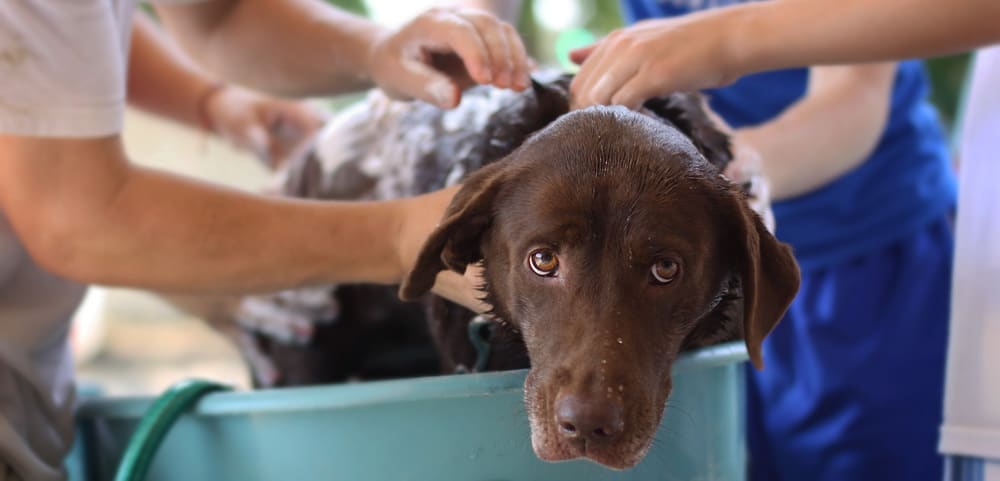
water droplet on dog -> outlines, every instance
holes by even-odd
[[[621,383],[618,387],[618,391],[623,393],[624,387]]]
[[[606,359],[602,359],[601,362],[602,364],[606,364],[607,363]]]
[[[618,339],[617,337],[617,341],[619,344],[623,344],[623,340],[620,336]]]

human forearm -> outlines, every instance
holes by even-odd
[[[614,32],[595,44],[571,52],[571,59],[582,66],[571,86],[573,105],[577,108],[595,104],[618,104],[637,109],[648,98],[677,91],[690,91],[726,85],[747,74],[783,68],[856,63],[935,55],[1000,41],[1000,3],[995,0],[847,0],[835,2],[816,0],[776,0],[768,2],[753,2],[676,17],[647,20]]]
[[[809,87],[804,98],[790,107],[777,118],[760,126],[742,129],[735,132],[735,141],[749,146],[759,153],[762,172],[770,184],[772,198],[779,200],[807,193],[826,184],[858,166],[873,150],[884,129],[889,114],[891,89],[895,72],[895,64],[889,63],[847,66],[816,67],[811,70]]]
[[[136,15],[133,32],[128,75],[128,99],[130,104],[188,126],[217,134],[238,147],[254,153],[274,165],[279,163],[304,142],[322,125],[322,117],[303,103],[273,98],[242,88],[217,82],[191,61],[160,30],[151,20],[142,15]]]
[[[99,283],[151,287],[180,292],[218,289],[226,292],[265,291],[292,286],[353,280],[387,283],[395,282],[402,273],[395,257],[391,210],[384,204],[334,204],[282,199],[266,199],[134,167],[115,200],[100,219],[66,233],[72,239],[86,238],[92,242],[79,245],[79,254],[65,257],[73,261],[66,266]],[[108,269],[108,263],[120,266],[117,270]],[[162,276],[151,276],[149,272],[160,272]]]
[[[1000,2],[993,0],[957,0],[944,2],[939,0],[847,0],[836,2],[812,0],[781,0],[741,5],[722,15],[726,19],[718,24],[722,32],[730,32],[736,53],[733,57],[740,75],[779,68],[892,60],[945,54],[969,49],[1000,41]]]
[[[214,82],[183,56],[158,30],[151,20],[140,14],[135,16],[129,62],[128,81],[128,99],[130,104],[151,112],[193,127],[201,126],[205,121],[205,97],[211,90]]]
[[[174,31],[187,52],[225,78],[267,91],[297,96],[322,95],[365,88],[371,85],[368,62],[369,47],[384,30],[369,21],[310,0],[263,0],[245,1],[217,0],[210,2],[159,7],[158,11],[167,26]]]
[[[326,95],[375,85],[394,98],[403,100],[418,99],[446,108],[457,106],[463,89],[475,84],[492,84],[498,88],[527,89],[529,63],[521,40],[512,26],[481,10],[456,7],[429,9],[395,30],[386,31],[368,21],[337,10],[319,0],[216,0],[195,4],[160,7],[163,17],[190,53],[223,77],[264,90],[297,96],[319,94]]]
[[[61,141],[0,137],[0,151],[11,158],[0,164],[0,205],[36,261],[58,274],[86,282],[157,289],[165,291],[209,293],[269,291],[306,284],[334,282],[399,282],[404,272],[398,249],[401,221],[399,203],[327,203],[258,197],[128,165],[121,153],[109,159],[112,140]]]

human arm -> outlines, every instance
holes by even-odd
[[[526,58],[523,46],[513,27],[482,11],[452,8],[431,9],[395,31],[388,31],[366,20],[335,9],[316,0],[216,0],[182,5],[159,6],[157,11],[190,55],[222,76],[262,90],[292,95],[326,95],[369,87],[374,84],[396,98],[420,98],[444,107],[457,106],[461,89],[474,83],[491,83],[502,88],[525,89],[528,85]]]
[[[142,14],[136,15],[132,33],[127,87],[129,104],[192,127],[204,129],[219,135],[236,146],[254,153],[259,158],[268,160],[273,167],[294,150],[322,125],[323,120],[320,114],[303,103],[273,98],[237,86],[222,84],[209,77],[188,59],[169,41],[149,18]]]
[[[117,138],[85,139],[59,139],[0,135],[0,206],[34,260],[52,272],[82,282],[139,287],[173,292],[232,293],[266,292],[306,284],[349,282],[400,283],[425,236],[437,223],[454,189],[406,200],[378,203],[319,202],[254,196],[128,164]],[[452,283],[440,293],[462,299],[461,288]]]
[[[877,61],[944,54],[1000,41],[1000,3],[993,0],[958,0],[950,2],[935,0],[848,0],[837,2],[814,0],[778,0],[769,2],[755,2],[711,10],[675,18],[648,20],[614,32],[596,44],[573,52],[570,57],[582,66],[571,87],[575,106],[612,103],[636,107],[647,98],[675,91],[688,91],[725,85],[746,74],[782,68]]]
[[[729,169],[731,177],[742,177],[731,172],[742,169],[753,171],[759,169],[769,184],[772,200],[781,200],[810,192],[828,183],[861,164],[873,151],[884,130],[890,110],[891,92],[896,70],[894,62],[856,65],[815,67],[811,69],[806,94],[777,117],[760,125],[736,130],[733,134],[734,145],[750,147],[758,156],[743,157],[739,155]],[[757,162],[761,165],[748,165]]]
[[[128,164],[119,135],[126,84],[123,30],[113,5],[101,0],[82,0],[72,3],[82,22],[69,22],[55,10],[23,8],[30,5],[19,1],[0,11],[0,31],[18,40],[12,61],[22,63],[0,78],[0,210],[34,260],[54,273],[80,281],[194,293],[245,293],[276,290],[312,283],[347,282],[399,282],[409,267],[402,258],[403,249],[416,251],[439,219],[452,193],[447,190],[419,198],[382,203],[323,203],[260,197],[211,186]],[[431,223],[423,227],[416,219]]]

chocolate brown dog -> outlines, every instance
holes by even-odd
[[[798,269],[787,246],[779,244],[748,205],[746,193],[720,175],[730,159],[727,137],[711,123],[697,95],[677,94],[647,102],[643,114],[604,106],[569,113],[566,76],[539,83],[523,94],[479,87],[467,93],[460,108],[446,112],[428,105],[391,102],[377,94],[335,119],[311,151],[290,163],[280,186],[285,195],[323,199],[381,199],[419,194],[464,181],[437,231],[429,238],[399,294],[406,299],[422,299],[428,307],[430,344],[419,309],[392,303],[386,287],[333,286],[326,295],[281,295],[244,301],[234,316],[252,329],[256,342],[242,345],[248,359],[264,360],[268,369],[254,368],[262,385],[302,385],[356,378],[401,376],[438,371],[432,348],[436,346],[444,372],[476,365],[477,354],[467,335],[473,312],[427,294],[440,270],[464,271],[471,263],[485,265],[483,293],[496,320],[485,370],[530,367],[524,393],[535,451],[544,460],[586,457],[612,468],[630,468],[643,457],[659,424],[671,386],[671,365],[681,350],[744,338],[753,363],[761,367],[760,344],[787,309],[799,285]],[[296,342],[274,341],[285,325],[288,339],[304,329],[313,333]],[[322,322],[286,321],[296,317],[322,316]],[[410,362],[387,362],[409,352]]]
[[[534,135],[510,155],[470,175],[449,208],[440,227],[432,234],[400,292],[404,299],[414,299],[429,290],[437,273],[447,268],[461,273],[473,262],[485,266],[485,298],[493,308],[493,315],[522,336],[532,366],[524,388],[534,450],[544,460],[563,460],[584,456],[615,469],[636,465],[649,448],[671,389],[670,366],[681,350],[743,337],[754,365],[761,367],[760,344],[783,314],[798,289],[798,270],[788,247],[777,242],[747,205],[744,194],[720,176],[719,165],[712,165],[704,154],[717,155],[703,136],[720,134],[700,124],[700,133],[664,107],[690,119],[702,119],[699,103],[679,97],[652,102],[649,107],[668,116],[657,118],[619,108],[597,107],[568,113]]]

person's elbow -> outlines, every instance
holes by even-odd
[[[92,246],[87,240],[89,234],[80,220],[65,219],[57,215],[43,214],[18,227],[18,235],[24,247],[34,262],[47,271],[58,276],[84,283],[101,283],[102,279],[101,273],[93,261]]]
[[[0,170],[0,207],[22,245],[35,263],[54,274],[81,282],[98,283],[103,280],[100,253],[110,248],[100,234],[110,229],[105,224],[107,207],[112,205],[119,189],[127,178],[128,168],[115,138],[80,140],[9,138],[0,139],[0,150],[10,157]]]

